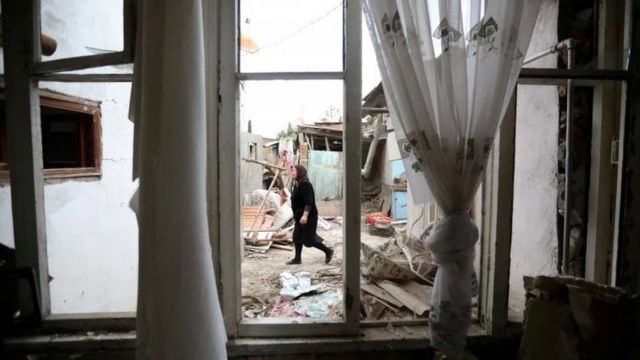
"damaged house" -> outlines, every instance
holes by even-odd
[[[369,0],[264,2],[207,0],[159,1],[1,0],[0,112],[0,358],[109,359],[257,359],[454,358],[589,359],[638,357],[640,275],[638,154],[640,111],[640,3],[632,1],[557,0],[499,1],[454,0],[383,3]],[[297,131],[294,162],[307,165],[323,222],[318,232],[337,253],[328,265],[320,252],[305,248],[301,265],[285,265],[291,254],[291,219],[276,228],[255,226],[262,211],[245,203],[245,196],[286,172],[273,138],[289,124]],[[475,256],[446,257],[430,244],[452,212],[470,221],[478,235],[467,246]],[[438,275],[449,274],[451,261],[460,261],[471,275],[455,284],[466,294],[442,301]],[[485,60],[505,62],[502,68],[457,78]],[[468,128],[455,129],[454,122],[436,121],[449,114],[467,114]],[[443,189],[467,180],[463,190],[444,197]],[[525,49],[503,44],[527,37]],[[450,130],[464,134],[452,140],[438,135]],[[493,86],[465,88],[475,78]],[[455,345],[448,346],[441,335],[455,334]],[[247,248],[264,246],[263,239],[272,243],[264,252]],[[465,113],[467,105],[487,112]],[[281,198],[270,217],[288,201]],[[529,34],[517,33],[527,23]]]

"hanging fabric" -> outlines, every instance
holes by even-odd
[[[139,260],[137,326],[137,359],[226,359],[226,335],[216,288],[211,246],[209,240],[206,201],[206,132],[204,39],[202,0],[157,0],[140,2],[137,31],[135,65],[130,110],[130,116],[134,122],[134,179],[139,178],[139,189],[132,202],[137,214],[139,231]]]
[[[477,189],[500,122],[511,98],[539,11],[541,0],[397,0],[393,1],[365,0],[365,16],[377,56],[385,93],[402,156],[405,162],[412,193],[417,203],[427,202],[427,188],[445,214],[435,225],[426,241],[438,266],[432,298],[432,308],[429,321],[432,345],[457,360],[463,354],[471,312],[471,298],[475,281],[473,274],[474,245],[478,238],[478,230],[469,215],[467,209]]]

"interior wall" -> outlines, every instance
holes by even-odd
[[[101,102],[102,120],[102,176],[59,180],[47,180],[44,188],[47,247],[49,266],[52,313],[128,312],[136,310],[137,284],[137,224],[133,213],[128,206],[129,198],[135,187],[131,180],[133,137],[133,125],[127,118],[130,88],[130,83],[41,83],[40,87],[70,95]],[[41,4],[42,31],[58,41],[58,49],[53,58],[93,54],[106,50],[120,50],[122,46],[122,1],[80,0],[43,0]],[[0,188],[0,242],[13,247],[13,228],[11,224],[10,187],[6,182]],[[93,71],[118,72],[132,71],[130,65],[91,70]]]
[[[558,91],[555,86],[541,86],[519,85],[517,89],[517,105],[515,151],[513,218],[510,279],[509,308],[511,316],[521,317],[524,308],[525,294],[522,279],[524,275],[555,274],[557,261],[557,231],[556,227],[557,199],[558,124],[559,120]],[[556,0],[546,0],[543,5],[526,58],[550,48],[557,42],[557,23],[558,5]],[[556,55],[550,55],[527,65],[527,67],[548,68],[556,68]]]

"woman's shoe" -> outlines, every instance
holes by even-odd
[[[295,259],[295,258],[291,260],[286,263],[286,265],[290,265],[301,264],[301,260],[299,259]]]
[[[331,260],[334,253],[334,250],[332,249],[328,249],[327,253],[326,251],[325,264],[329,264]]]

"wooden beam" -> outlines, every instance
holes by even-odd
[[[637,258],[640,254],[640,225],[640,197],[640,153],[638,149],[640,145],[640,23],[634,18],[631,24],[631,40],[629,64],[629,70],[634,76],[627,84],[626,117],[622,130],[624,135],[621,140],[623,151],[620,164],[622,173],[621,180],[620,209],[617,270],[616,279],[616,285],[623,288],[632,294],[640,294],[640,263]],[[640,2],[631,1],[632,14],[640,14]]]
[[[484,325],[490,335],[495,336],[505,336],[508,312],[511,243],[512,225],[514,170],[515,140],[516,97],[514,93],[502,123],[486,168],[483,193],[483,220],[481,246],[481,282],[483,291],[481,295],[481,312],[484,318]]]
[[[128,64],[132,62],[132,60],[127,53],[121,51],[95,55],[90,55],[67,58],[45,61],[35,61],[32,65],[34,75],[35,74],[45,74],[58,72],[80,70],[104,66]]]
[[[136,42],[137,11],[138,1],[136,0],[123,0],[123,51],[125,58],[133,62],[134,58]]]
[[[594,86],[593,97],[591,153],[588,212],[586,238],[585,279],[604,284],[609,284],[612,258],[613,238],[613,209],[616,190],[615,178],[618,169],[611,164],[611,153],[613,140],[618,134],[620,114],[622,82],[603,82]],[[619,34],[623,31],[624,22],[618,20],[624,17],[624,9],[621,2],[606,2],[599,2],[598,53],[598,68],[616,68],[622,64],[622,52],[614,50],[623,48]]]
[[[344,13],[345,25],[344,29],[345,67],[344,96],[345,122],[343,142],[343,150],[345,154],[345,174],[343,178],[344,200],[343,246],[344,270],[344,296],[343,300],[348,334],[358,335],[360,327],[360,252],[361,206],[360,202],[361,192],[360,174],[361,170],[361,93],[362,79],[361,56],[361,39],[362,19],[361,0],[346,0],[344,6]]]
[[[287,170],[282,166],[280,166],[272,164],[262,161],[254,159],[248,158],[243,158],[243,160],[250,162],[256,163],[270,168],[272,169],[284,171]]]
[[[31,267],[35,269],[38,279],[41,313],[45,316],[50,313],[50,305],[48,281],[44,201],[41,125],[38,86],[28,72],[29,65],[40,58],[39,36],[35,35],[40,33],[40,13],[39,0],[26,0],[22,1],[2,0],[3,35],[5,71],[7,131],[11,186],[13,223],[17,266]],[[19,293],[20,302],[31,303],[28,294]]]
[[[249,80],[254,81],[262,80],[266,81],[279,80],[342,80],[345,76],[343,72],[269,72],[263,73],[256,72],[252,73],[237,73],[236,78],[241,81]]]
[[[384,107],[380,108],[370,107],[362,107],[361,111],[364,113],[383,114],[389,113],[389,112],[388,108]]]
[[[260,214],[264,206],[268,199],[268,197],[273,189],[274,185],[276,182],[280,175],[280,169],[276,169],[275,174],[265,196],[262,201],[260,205],[253,221],[250,227],[250,229],[254,229],[257,222],[260,216]],[[252,235],[252,239],[255,239],[257,237],[257,233],[254,232]]]

